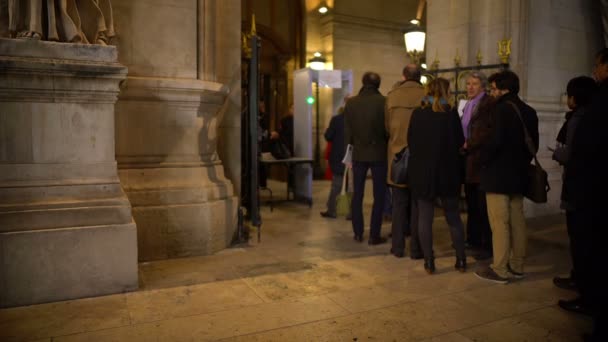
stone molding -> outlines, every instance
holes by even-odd
[[[333,14],[326,15],[322,17],[321,22],[322,25],[326,25],[330,23],[341,24],[345,24],[368,28],[378,29],[388,31],[402,31],[406,24],[400,23],[396,23],[379,20],[374,19],[340,14],[338,13],[331,13]]]

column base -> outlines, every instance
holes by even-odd
[[[127,224],[106,225],[0,233],[0,303],[0,307],[10,307],[96,296],[132,291],[138,288],[137,250],[136,245],[137,236],[135,222]]]

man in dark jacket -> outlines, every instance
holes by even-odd
[[[377,73],[367,72],[362,77],[363,86],[358,95],[349,100],[345,107],[345,143],[353,146],[352,164],[354,184],[354,190],[352,202],[352,222],[355,241],[363,242],[363,217],[362,206],[365,183],[367,172],[371,169],[373,184],[373,191],[374,199],[370,227],[369,245],[373,245],[386,242],[386,238],[381,237],[382,213],[386,188],[387,162],[386,158],[387,144],[387,134],[384,123],[384,116],[385,98],[378,90],[381,80]]]
[[[527,169],[533,157],[528,148],[525,131],[527,130],[536,152],[539,143],[538,118],[535,110],[526,104],[518,97],[519,87],[519,78],[513,71],[503,71],[493,75],[489,78],[491,93],[497,100],[493,113],[493,131],[481,150],[481,159],[482,167],[480,189],[486,192],[487,207],[492,231],[494,261],[490,267],[478,270],[474,273],[482,279],[498,283],[506,284],[511,277],[522,278],[527,241],[525,217],[523,211],[523,197],[527,184]]]
[[[341,191],[345,167],[342,161],[344,157],[346,149],[344,142],[344,108],[342,107],[338,110],[338,114],[331,119],[329,126],[325,132],[324,136],[327,141],[332,143],[329,158],[329,164],[332,174],[332,181],[331,188],[327,204],[327,210],[324,212],[320,212],[321,216],[329,218],[337,218],[337,213],[336,200]]]

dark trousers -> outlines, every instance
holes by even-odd
[[[410,255],[416,256],[422,254],[420,247],[418,233],[418,215],[415,204],[411,196],[411,192],[409,188],[391,187],[393,208],[392,215],[392,249],[393,253],[405,252],[405,242],[406,238],[411,236],[410,247]]]
[[[411,235],[410,232],[410,191],[408,188],[392,187],[392,201],[393,203],[391,232],[392,238],[392,247],[391,249],[393,253],[400,253],[405,251],[405,241],[406,237]]]
[[[459,211],[458,197],[445,197],[440,199],[444,207],[444,214],[450,229],[452,244],[456,251],[457,258],[461,259],[465,258],[464,234],[464,230]],[[430,260],[434,258],[433,249],[433,243],[432,226],[434,215],[434,200],[417,199],[419,218],[419,229],[420,241],[425,259]]]
[[[567,211],[566,215],[567,225],[567,229],[570,241],[570,250],[573,265],[571,275],[576,282],[582,296],[585,301],[590,301],[593,297],[593,283],[594,281],[593,276],[595,273],[593,265],[597,262],[593,256],[593,236],[592,229],[594,229],[590,210],[579,210]]]
[[[594,321],[593,341],[608,341],[608,292],[606,288],[604,277],[605,273],[604,267],[608,264],[608,255],[605,244],[608,239],[608,232],[606,228],[604,208],[597,206],[574,210],[576,211],[568,212],[567,221],[569,234],[571,238],[571,243],[573,255],[574,270],[578,288],[583,301],[594,311]]]
[[[392,216],[393,205],[392,192],[391,187],[387,186],[386,188],[384,204],[383,211],[383,215],[388,216]]]
[[[337,197],[341,192],[344,174],[335,174],[335,172],[332,176],[331,188],[327,203],[327,212],[331,214],[336,215],[337,203]]]
[[[410,200],[411,211],[410,209],[411,216],[410,219],[410,231],[411,235],[410,242],[410,256],[414,257],[423,256],[422,248],[420,243],[419,228],[419,216],[418,205],[416,199],[411,195]]]
[[[354,191],[352,201],[352,222],[353,230],[355,235],[362,236],[364,228],[363,221],[364,223],[362,208],[366,177],[368,170],[371,169],[373,185],[373,194],[374,198],[370,226],[370,238],[379,238],[381,229],[382,217],[386,189],[387,161],[371,162],[358,162],[354,161],[352,167],[353,171]]]
[[[465,195],[467,206],[467,214],[466,239],[468,244],[474,247],[480,248],[491,253],[492,251],[492,235],[488,215],[485,192],[481,190],[478,183],[476,184],[465,184]]]

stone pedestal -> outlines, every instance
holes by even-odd
[[[117,63],[117,48],[21,40],[0,39],[0,173],[0,306],[6,307],[100,295],[134,290],[138,287],[136,228],[129,203],[121,188],[117,173],[114,150],[114,107],[119,91],[119,83],[126,78],[127,68]]]

